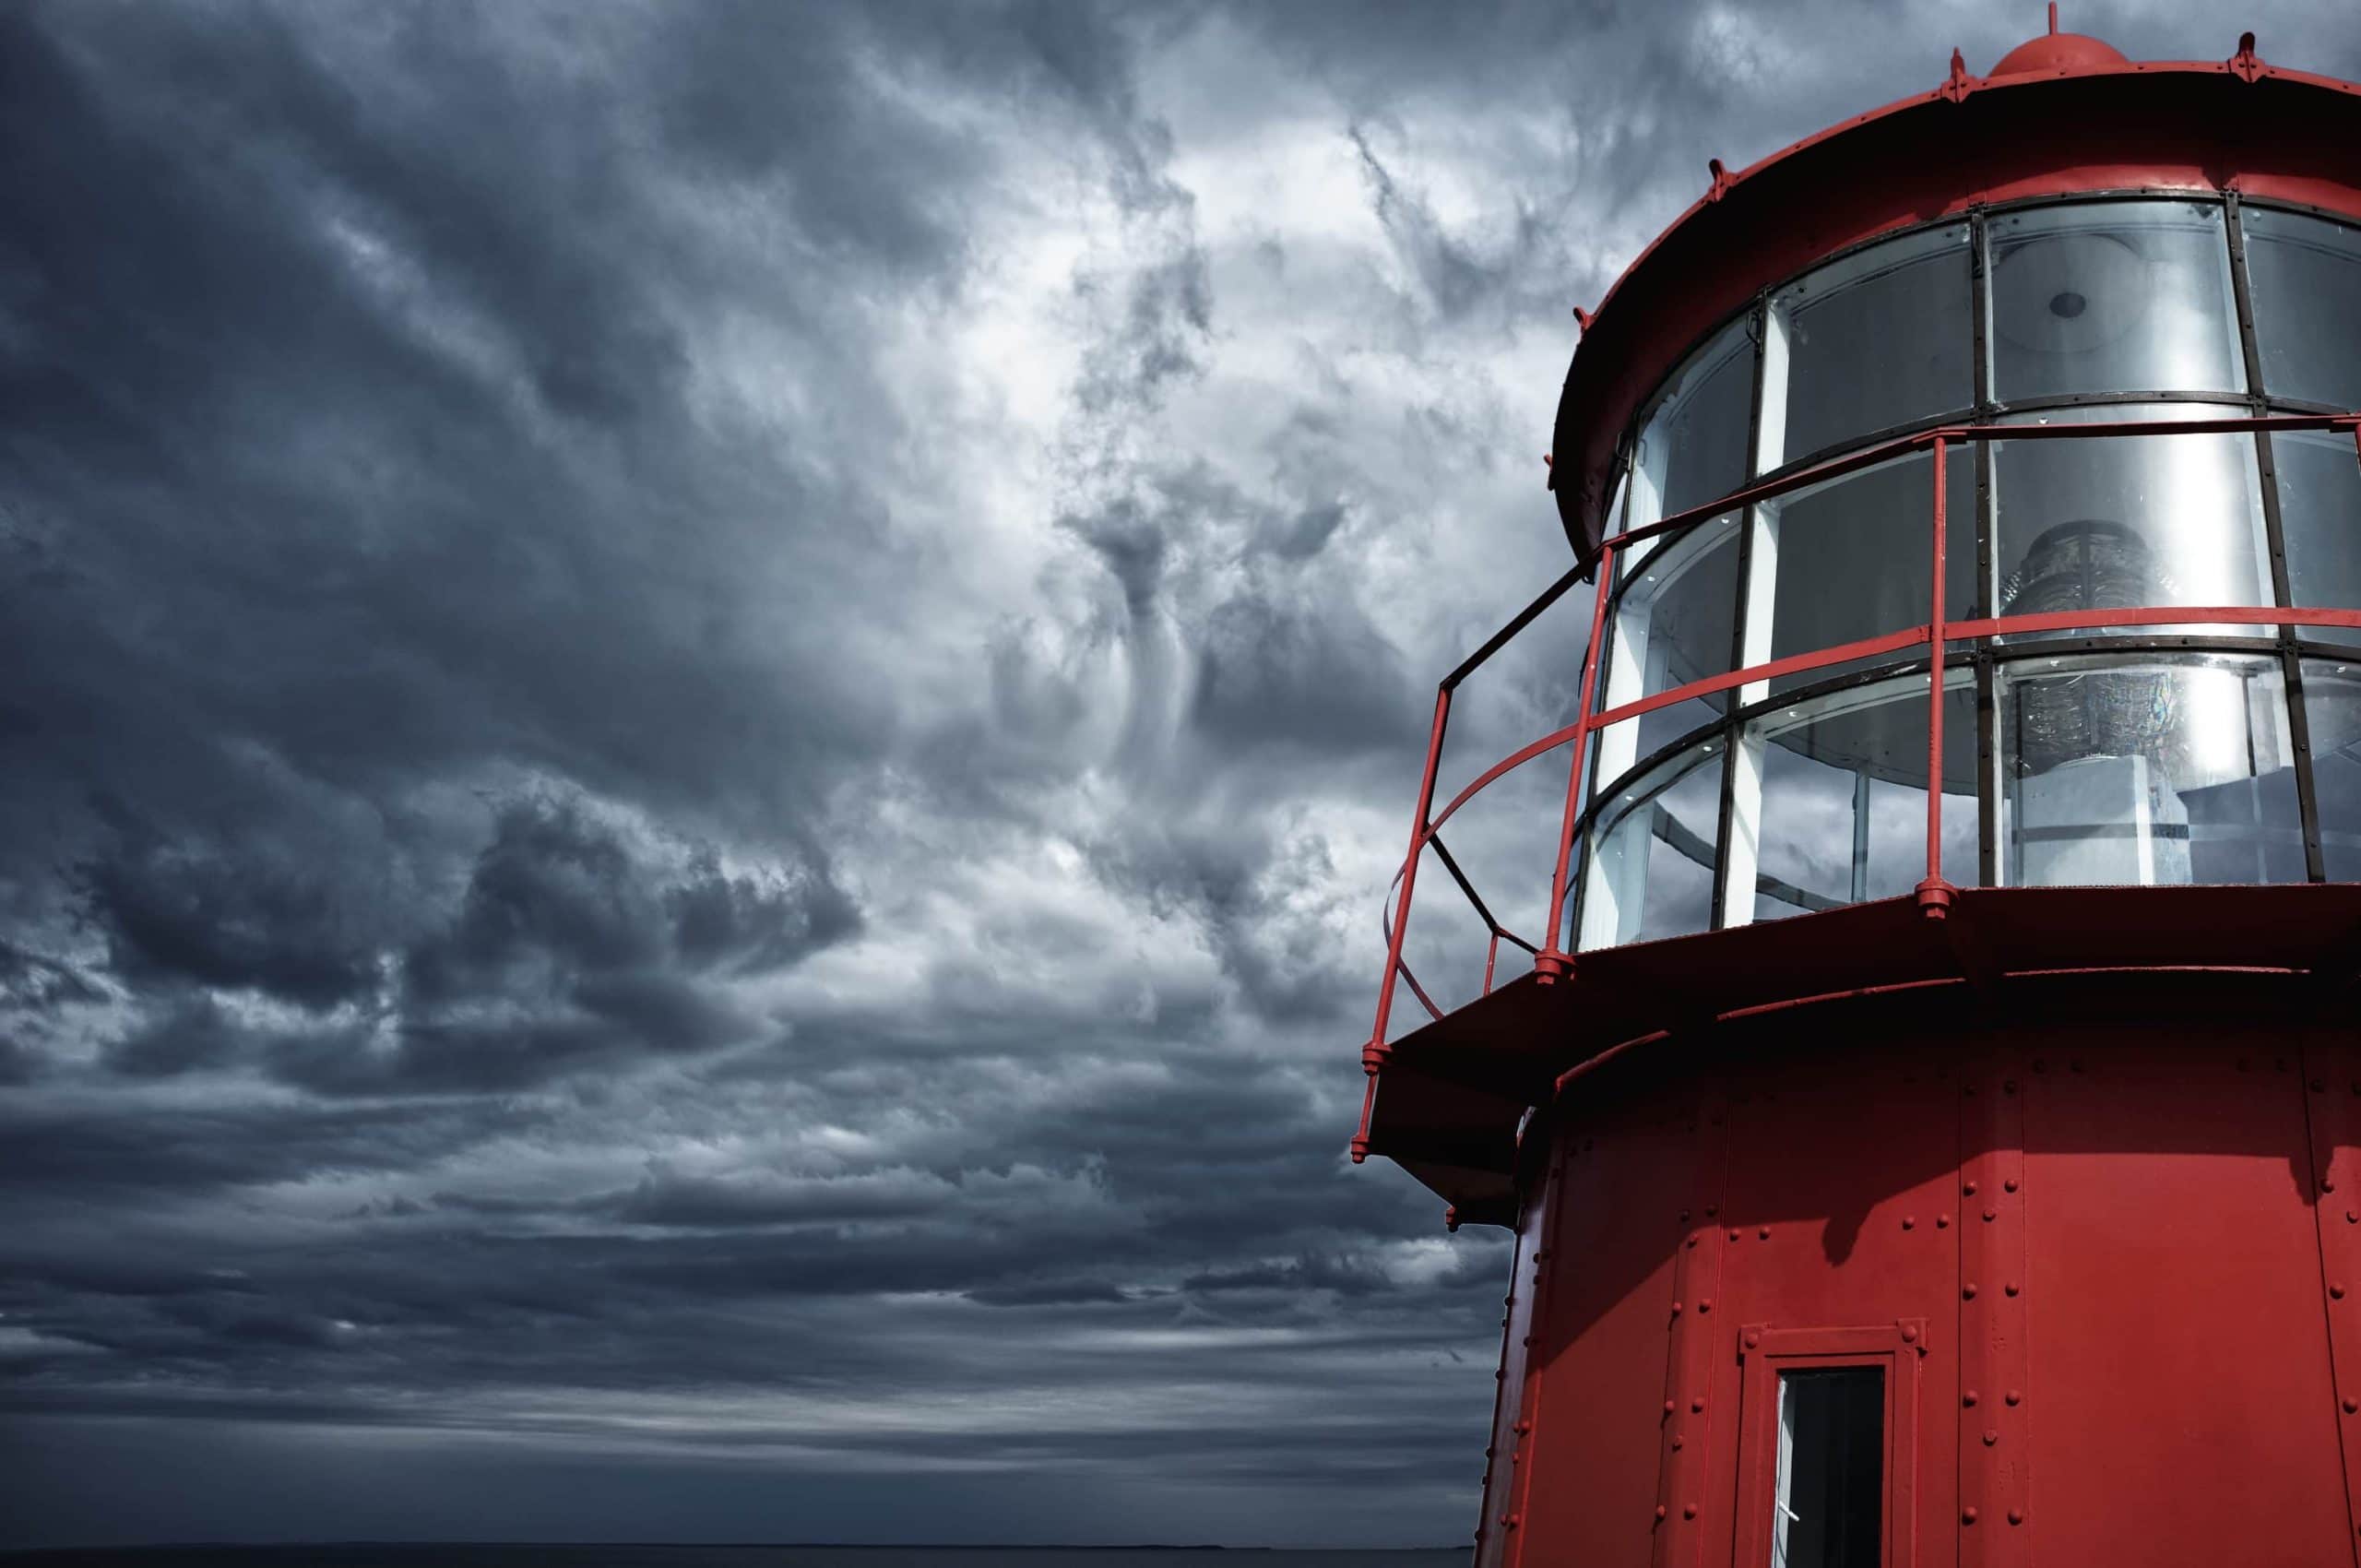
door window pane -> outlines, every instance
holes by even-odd
[[[2064,394],[2161,390],[2242,392],[2245,388],[2234,312],[2222,208],[2208,202],[2112,202],[2008,212],[1990,220],[1992,344],[1995,395],[2006,401]]]
[[[1884,1391],[1881,1367],[1856,1366],[1798,1370],[1779,1375],[1778,1440],[1770,1568],[1875,1568],[1881,1562],[1884,1489]]]
[[[2361,408],[2361,232],[2318,218],[2247,206],[2241,211],[2248,274],[2265,387],[2273,395],[2330,404],[2342,410]]]
[[[2292,747],[2279,664],[2272,659],[2202,656],[2118,656],[2020,660],[2000,667],[1999,719],[2002,754],[2002,881],[2015,885],[2097,885],[2286,883],[2306,880]]]
[[[2141,436],[2002,441],[1993,444],[1996,613],[2003,617],[2094,609],[2184,605],[2261,606],[2273,602],[2253,438],[2242,434],[2157,434]],[[2245,410],[2181,404],[2094,408],[2033,416],[2023,423],[2103,422],[2234,416]],[[2268,625],[2227,625],[2199,629],[2220,635],[2270,636]],[[2094,626],[2058,636],[2090,635],[2105,629]]]
[[[2294,604],[2310,607],[2361,610],[2361,459],[2351,435],[2343,433],[2273,434],[2272,439],[2291,595]],[[2336,642],[2361,642],[2361,630],[2323,626],[2298,627],[2300,636]]]
[[[1746,319],[1732,324],[1697,353],[1669,380],[1642,428],[1635,453],[1631,526],[1640,527],[1738,490],[1748,477],[1747,441],[1751,417],[1754,352]]]
[[[1707,742],[1696,752],[1673,760],[1650,778],[1631,781],[1613,800],[1594,828],[1580,914],[1583,950],[1696,932],[1709,928],[1724,758],[1718,742]]]
[[[1775,464],[1906,422],[1973,406],[1974,401],[1972,271],[1968,228],[1958,223],[1874,246],[1805,276],[1773,296],[1771,339],[1784,350],[1786,374],[1778,388],[1765,381],[1765,461]]]

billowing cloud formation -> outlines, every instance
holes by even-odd
[[[1347,1165],[1383,883],[1399,850],[1431,680],[1564,566],[1539,468],[1572,321],[1723,158],[1739,164],[1848,109],[1935,81],[1954,42],[1988,62],[2038,18],[1857,6],[626,5],[30,6],[0,24],[0,1458],[16,1479],[0,1541],[314,1535],[1438,1542],[1470,1526],[1506,1255],[1497,1235],[1442,1236],[1436,1205],[1392,1170]],[[1555,722],[1570,698],[1562,654],[1508,660],[1466,694],[1447,784]],[[1468,814],[1463,858],[1503,880],[1502,918],[1527,924],[1556,813],[1546,778]],[[2069,18],[2140,55],[2226,54],[2224,23],[2091,9]],[[2268,56],[2361,75],[2353,38],[2290,4],[2253,18]],[[1465,995],[1480,958],[1439,912],[1418,937],[1438,990]]]

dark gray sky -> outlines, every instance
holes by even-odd
[[[1438,1543],[1471,1530],[1507,1253],[1498,1232],[1442,1233],[1438,1205],[1389,1166],[1348,1166],[1384,881],[1404,837],[1433,679],[1566,564],[1539,463],[1580,305],[1703,188],[1709,156],[1739,166],[1829,120],[1939,81],[1955,43],[1978,70],[2041,25],[2040,6],[1347,4],[75,4],[0,7],[0,1543],[321,1536]],[[2340,6],[2069,6],[2067,19],[2139,55],[2221,57],[2251,25],[2267,59],[2361,76],[2361,50]],[[1548,726],[1571,684],[1538,655],[1471,694],[1455,779]],[[1525,910],[1556,818],[1541,780],[1468,835]]]

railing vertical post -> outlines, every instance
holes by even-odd
[[[1593,713],[1600,650],[1617,560],[1616,550],[1610,545],[1603,547],[1596,564],[1597,583],[1593,617],[1582,669],[1576,729],[1570,747],[1569,778],[1552,875],[1546,935],[1534,965],[1538,984],[1552,984],[1571,971],[1571,956],[1558,945],[1564,917],[1569,866],[1581,804],[1584,764]]]
[[[1430,832],[1433,795],[1453,689],[1448,682],[1439,686],[1426,759],[1388,945],[1387,960],[1370,1041],[1363,1051],[1363,1066],[1368,1078],[1359,1128],[1350,1145],[1354,1163],[1364,1161],[1378,1073],[1387,1053],[1386,1036],[1419,861]]]
[[[1941,864],[1943,727],[1947,595],[1947,438],[1939,432],[1931,446],[1932,470],[1929,647],[1928,766],[1927,788],[1927,873],[1916,890],[1922,911],[1930,919],[1946,918],[1956,889],[1943,877]]]

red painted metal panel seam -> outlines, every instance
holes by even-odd
[[[1549,1284],[1558,1265],[1558,1237],[1565,1223],[1568,1207],[1564,1187],[1571,1127],[1560,1125],[1554,1135],[1547,1206],[1539,1241],[1533,1254],[1532,1284],[1533,1301],[1527,1322],[1530,1339],[1525,1359],[1518,1441],[1512,1448],[1511,1462],[1515,1471],[1509,1491],[1512,1504],[1505,1515],[1487,1521],[1510,1533],[1505,1556],[1510,1568],[1523,1568],[1529,1534],[1519,1527],[1530,1512],[1530,1496],[1539,1459],[1547,1357],[1533,1352],[1548,1348],[1549,1332]]]
[[[2308,1165],[2302,1189],[2312,1205],[2319,1257],[2320,1297],[2327,1336],[2335,1420],[2343,1476],[2354,1562],[2361,1564],[2361,1432],[2355,1432],[2355,1395],[2361,1395],[2361,1320],[2356,1320],[2352,1291],[2361,1288],[2361,1160],[2355,1158],[2355,1104],[2361,1104],[2361,1068],[2349,1050],[2312,1045],[2299,1052]]]
[[[1673,1273],[1675,1293],[1669,1306],[1664,1419],[1660,1431],[1658,1519],[1651,1561],[1659,1568],[1703,1561],[1706,1510],[1716,1495],[1715,1479],[1705,1470],[1716,1345],[1723,1343],[1723,1314],[1716,1312],[1722,1247],[1719,1218],[1727,1158],[1726,1097],[1712,1084],[1700,1092],[1693,1134],[1693,1161],[1678,1192],[1658,1198],[1679,1204],[1679,1247]],[[1704,1423],[1691,1425],[1691,1401],[1704,1399]]]
[[[1958,1526],[1962,1568],[2004,1568],[2031,1561],[2028,1402],[2032,1396],[2027,1334],[2022,1097],[2030,1086],[2015,1053],[1995,1047],[1964,1062],[1962,1081],[1958,1308],[1960,1375],[1958,1397]]]

